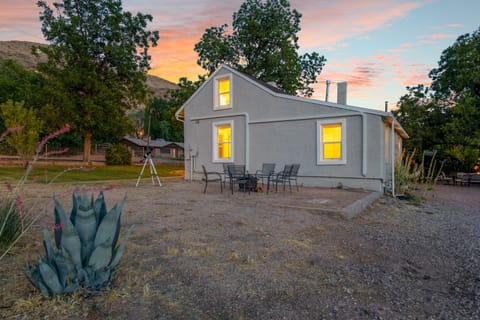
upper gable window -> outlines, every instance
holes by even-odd
[[[214,82],[215,87],[214,90],[214,109],[221,109],[232,108],[231,100],[232,96],[232,78],[230,74],[225,76],[220,76],[216,78]]]

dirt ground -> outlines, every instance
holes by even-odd
[[[92,193],[103,189],[109,209],[126,194],[127,200],[122,219],[123,232],[134,223],[136,228],[130,239],[111,290],[103,294],[86,298],[78,295],[62,297],[52,300],[44,299],[27,281],[24,271],[25,262],[35,262],[43,252],[41,229],[52,227],[53,193],[69,211],[72,191],[80,186],[64,185],[45,186],[31,185],[25,190],[28,200],[47,210],[37,224],[0,264],[0,319],[40,319],[81,317],[85,319],[452,319],[479,319],[480,302],[479,250],[480,246],[479,187],[437,186],[424,203],[412,203],[383,197],[357,217],[348,219],[337,213],[369,193],[363,191],[313,188],[300,188],[300,191],[271,193],[220,193],[218,185],[211,185],[203,195],[203,183],[162,178],[163,187],[152,186],[148,180],[143,180],[137,189],[133,181],[91,184],[84,186]]]

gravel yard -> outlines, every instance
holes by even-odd
[[[29,191],[32,196],[47,204],[48,212],[12,252],[0,262],[0,318],[13,319],[82,317],[86,319],[437,319],[480,319],[480,187],[437,186],[425,202],[419,204],[383,197],[357,217],[349,220],[334,212],[369,194],[358,190],[300,188],[300,192],[269,194],[220,193],[216,185],[209,186],[208,194],[203,194],[203,184],[168,179],[161,188],[150,185],[144,180],[138,189],[129,181],[112,187],[97,184],[87,187],[96,190],[106,187],[105,196],[109,208],[126,193],[127,199],[123,219],[123,232],[132,224],[136,225],[111,290],[104,294],[87,298],[77,295],[49,300],[43,299],[26,280],[23,269],[26,261],[35,262],[42,249],[41,228],[51,225],[52,195],[54,191],[69,210],[71,186],[38,187]]]

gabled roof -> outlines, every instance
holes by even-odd
[[[279,94],[290,95],[283,90],[284,89],[279,88],[276,86],[269,83],[256,78],[248,74],[235,70],[240,74],[241,74],[245,77],[256,83],[260,86],[262,86],[270,90],[271,91],[276,93]]]
[[[257,87],[276,97],[295,101],[308,103],[351,111],[375,115],[383,117],[384,119],[389,118],[394,120],[395,128],[403,138],[408,138],[408,135],[401,125],[394,117],[392,113],[378,110],[329,102],[309,98],[305,98],[291,95],[286,93],[282,90],[263,81],[239,71],[223,63],[196,92],[179,108],[175,114],[176,119],[182,121],[184,117],[184,107],[206,86],[208,82],[212,81],[220,70],[225,69],[251,83]]]

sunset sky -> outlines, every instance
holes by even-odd
[[[327,58],[327,63],[318,80],[313,98],[325,100],[325,79],[333,82],[348,81],[348,104],[383,110],[386,100],[392,109],[401,96],[406,93],[405,87],[429,82],[428,72],[437,65],[442,51],[452,44],[459,35],[476,31],[480,25],[480,0],[412,0],[408,1],[396,0],[290,0],[291,7],[302,13],[301,28],[299,35],[300,53],[317,51]],[[161,38],[157,47],[152,49],[152,73],[173,82],[184,76],[194,80],[196,75],[206,73],[196,64],[197,56],[193,49],[206,28],[232,22],[232,14],[239,9],[243,0],[123,0],[124,9],[133,12],[150,13],[154,20],[148,27],[153,30],[159,30]],[[0,40],[17,40],[45,42],[40,30],[39,11],[34,0],[20,0],[12,1],[0,0]],[[336,86],[332,86],[329,101],[335,101]]]

